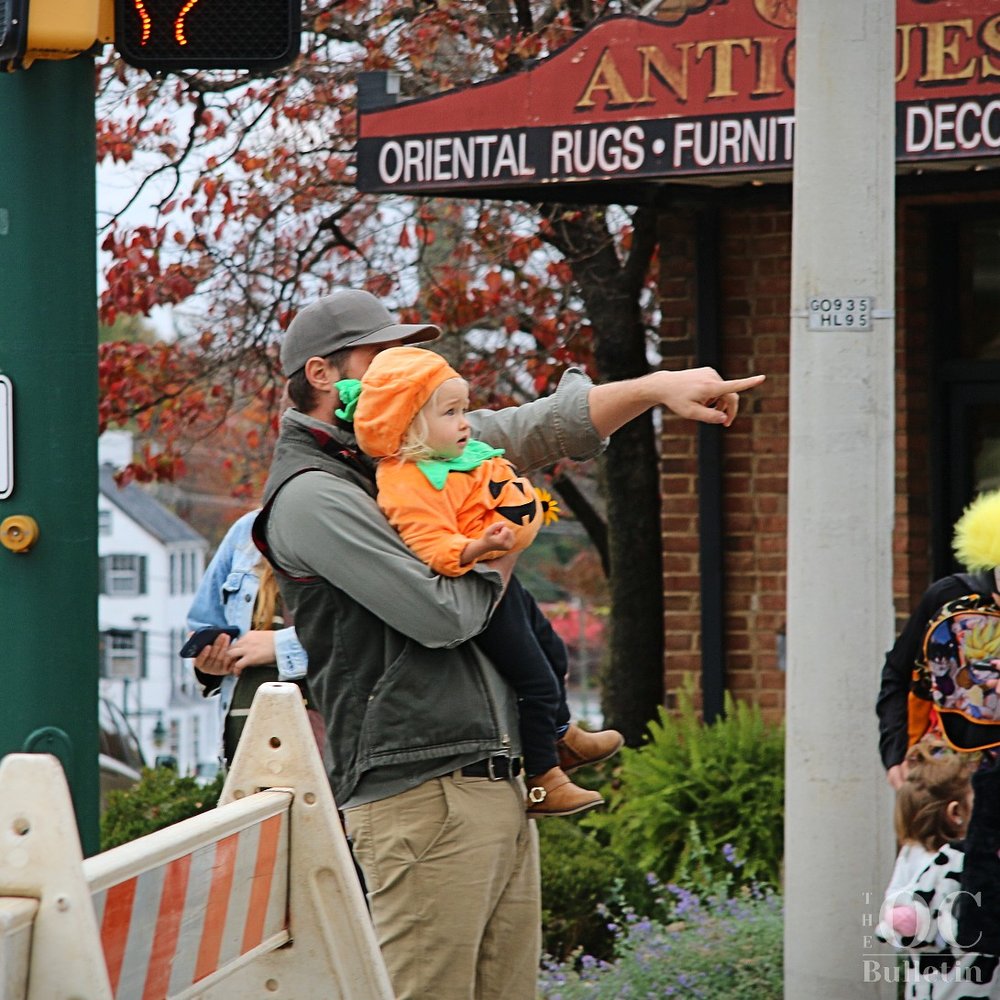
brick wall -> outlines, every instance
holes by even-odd
[[[785,624],[789,362],[789,327],[791,212],[789,193],[726,201],[718,212],[722,343],[721,373],[732,378],[761,371],[769,377],[763,388],[746,397],[738,421],[723,433],[725,618],[727,687],[737,696],[759,704],[772,719],[784,713],[784,674],[778,667],[777,642]],[[931,579],[931,398],[933,374],[933,213],[954,205],[983,202],[984,210],[997,211],[996,192],[902,197],[897,203],[895,516],[893,542],[893,588],[898,630]],[[701,667],[696,425],[665,416],[661,433],[664,565],[665,681],[669,706],[687,675],[699,676]],[[665,368],[687,368],[695,363],[697,282],[694,247],[699,217],[693,207],[663,212],[660,237],[661,351]],[[882,661],[871,664],[873,686]]]
[[[663,557],[665,681],[668,708],[673,706],[674,694],[685,674],[700,671],[699,615],[700,609],[698,539],[697,456],[695,428],[687,422],[664,416],[660,438],[661,466]],[[661,350],[666,368],[688,368],[694,363],[696,282],[695,277],[695,216],[688,212],[674,212],[660,217],[659,291],[661,306]]]
[[[719,215],[722,354],[721,373],[734,377],[762,371],[769,376],[764,388],[745,398],[737,423],[723,432],[725,617],[727,686],[733,693],[758,703],[770,718],[779,718],[784,712],[784,674],[778,669],[778,635],[784,632],[788,425],[788,361],[791,204],[780,196],[777,201],[725,208]],[[666,660],[665,679],[669,703],[687,674],[700,674],[700,582],[698,568],[697,427],[667,416],[661,437],[662,469]],[[696,288],[694,245],[699,218],[692,209],[666,212],[661,219],[660,295],[662,316],[661,350],[666,368],[689,367],[695,360]]]
[[[893,546],[893,588],[898,632],[931,579],[930,551],[930,433],[931,317],[930,222],[927,210],[916,203],[901,201],[897,206],[896,327],[895,367],[896,417],[895,454],[895,512]]]

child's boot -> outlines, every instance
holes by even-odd
[[[619,751],[625,742],[621,733],[615,730],[607,730],[592,732],[582,729],[575,724],[570,724],[563,736],[557,742],[558,763],[564,772],[569,773],[583,766],[599,762],[609,758]]]
[[[527,814],[531,817],[566,816],[586,811],[603,804],[603,798],[598,792],[585,789],[573,783],[561,768],[554,767],[540,775],[526,778],[528,790]]]

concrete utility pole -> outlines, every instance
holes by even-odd
[[[873,937],[881,896],[892,867],[891,794],[877,759],[874,707],[880,666],[893,634],[891,543],[894,499],[894,50],[895,4],[856,0],[799,0],[796,52],[796,137],[794,158],[789,482],[785,996],[801,1000],[894,997],[895,962]]]
[[[0,755],[22,751],[53,753],[59,758],[70,784],[85,852],[96,851],[98,822],[97,625],[97,363],[94,60],[80,57],[64,61],[36,62],[29,70],[0,75],[0,325],[0,510],[0,596],[4,693],[0,701]]]

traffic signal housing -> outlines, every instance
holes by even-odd
[[[97,42],[110,41],[112,36],[112,0],[0,0],[0,69],[24,69],[36,59],[66,59],[90,50]]]
[[[115,0],[115,46],[125,63],[154,72],[165,72],[187,69],[276,69],[288,64],[299,54],[301,27],[301,0]]]

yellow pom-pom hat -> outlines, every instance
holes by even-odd
[[[1000,566],[1000,490],[978,496],[965,510],[955,525],[953,547],[956,558],[971,572],[985,571]]]

